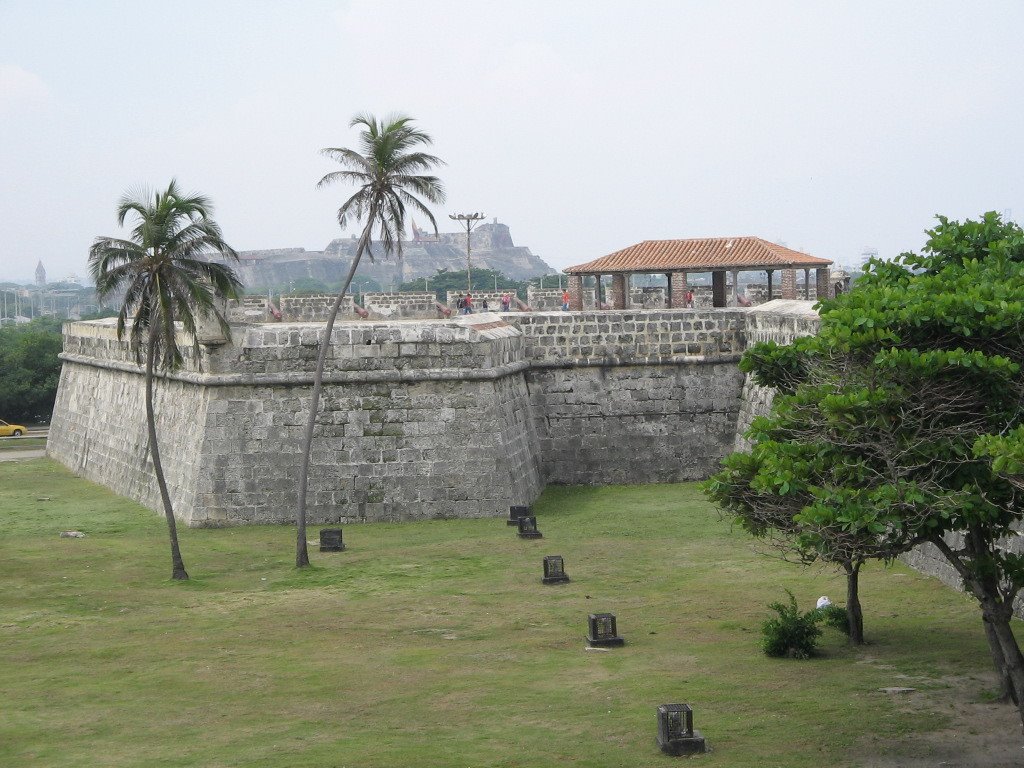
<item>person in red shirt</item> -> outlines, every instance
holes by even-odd
[[[570,302],[570,295],[568,290],[564,290],[562,296],[562,307],[563,311],[568,311]]]

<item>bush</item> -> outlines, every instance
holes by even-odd
[[[762,626],[762,649],[766,655],[773,657],[788,657],[800,659],[808,658],[814,655],[818,637],[823,633],[817,623],[823,619],[821,610],[815,609],[803,614],[799,613],[795,598],[790,591],[786,590],[789,597],[789,605],[776,601],[768,606],[779,614],[778,618],[769,619]]]
[[[833,604],[830,604],[818,610],[821,615],[821,619],[825,626],[835,629],[849,636],[850,630],[847,609]]]

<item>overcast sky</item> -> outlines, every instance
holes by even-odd
[[[443,231],[451,231],[448,213],[481,211],[510,225],[513,238],[558,268],[585,261],[645,239],[756,235],[840,262],[854,261],[867,245],[887,256],[920,246],[936,212],[960,218],[995,209],[1024,220],[1024,2],[1001,2],[655,2],[352,0],[348,2],[60,2],[0,0],[0,278],[29,279],[41,258],[52,281],[85,270],[87,248],[96,235],[117,233],[114,210],[121,193],[140,184],[164,187],[171,178],[212,198],[227,240],[237,249],[296,247],[319,250],[340,233],[334,215],[348,188],[315,189],[316,180],[335,167],[317,152],[325,146],[355,146],[348,120],[358,112],[410,114],[434,137],[450,202],[435,211]]]

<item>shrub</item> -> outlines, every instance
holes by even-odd
[[[776,601],[768,606],[779,614],[777,618],[771,618],[762,625],[762,648],[765,654],[772,657],[788,657],[802,659],[811,657],[815,653],[817,638],[823,633],[817,622],[822,620],[821,611],[815,609],[803,614],[799,613],[795,598],[790,591],[786,590],[789,597],[789,605]]]
[[[835,629],[849,636],[850,630],[847,609],[833,604],[830,604],[818,610],[821,615],[821,619],[825,626]]]

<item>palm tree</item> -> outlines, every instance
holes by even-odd
[[[311,447],[321,391],[325,360],[338,311],[364,253],[374,258],[372,235],[376,229],[377,243],[385,253],[393,253],[401,260],[406,209],[411,208],[425,216],[437,231],[436,219],[420,198],[437,205],[445,201],[443,185],[436,176],[423,174],[444,163],[440,159],[416,149],[433,143],[429,135],[413,126],[412,118],[402,115],[391,115],[381,120],[364,112],[351,119],[349,127],[361,126],[359,151],[346,148],[324,148],[321,153],[339,162],[347,169],[326,174],[316,186],[321,187],[337,182],[354,183],[360,188],[340,207],[337,217],[342,228],[350,221],[366,220],[350,268],[332,308],[320,346],[314,378],[312,397],[305,433],[297,505],[296,567],[309,566],[306,538],[306,505]]]
[[[119,227],[131,213],[136,222],[129,239],[97,237],[90,249],[89,266],[100,300],[116,292],[124,295],[117,319],[117,336],[120,341],[130,323],[129,343],[138,363],[145,347],[145,399],[149,449],[170,534],[173,580],[189,579],[179,549],[175,520],[160,457],[156,433],[153,399],[155,370],[173,371],[182,365],[183,357],[176,335],[176,320],[192,340],[192,348],[198,353],[196,319],[214,317],[226,338],[230,332],[226,321],[215,305],[216,298],[237,298],[242,287],[230,266],[207,261],[205,257],[214,253],[237,260],[237,254],[224,242],[219,225],[211,218],[212,206],[205,196],[182,195],[173,179],[165,191],[153,193],[144,191],[122,197],[117,213]]]

